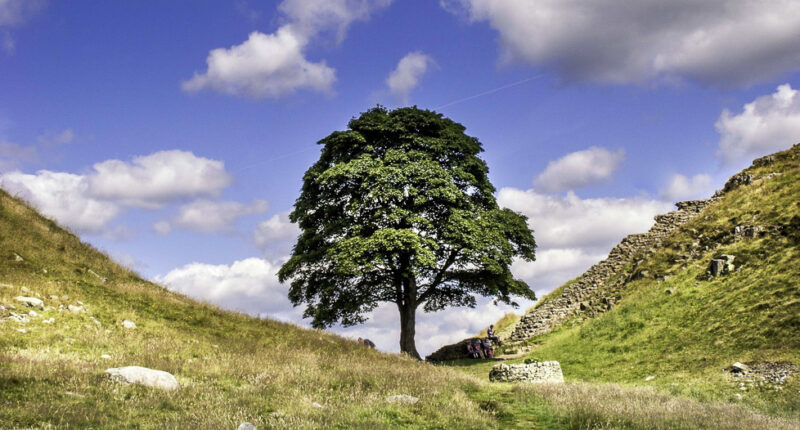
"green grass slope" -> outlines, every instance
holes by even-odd
[[[800,144],[791,149],[774,155],[771,162],[759,161],[742,173],[751,175],[752,182],[728,191],[699,216],[682,227],[666,241],[665,246],[639,264],[637,271],[648,270],[653,276],[628,283],[619,303],[613,309],[590,320],[569,322],[552,332],[528,341],[533,347],[529,357],[544,360],[559,360],[567,381],[587,381],[652,387],[662,392],[706,402],[734,402],[771,414],[795,419],[800,416],[800,375],[796,375],[780,388],[770,384],[741,387],[724,369],[736,362],[789,362],[800,367]],[[734,255],[737,269],[734,273],[709,279],[704,276],[711,259],[724,254]],[[735,237],[735,226],[758,225],[767,229],[763,235],[753,238]],[[488,364],[479,364],[472,372],[478,374],[488,370]]]
[[[224,311],[171,292],[138,277],[4,192],[0,192],[0,303],[6,310],[0,310],[0,428],[234,428],[246,420],[261,428],[494,428],[497,420],[466,395],[480,389],[481,382],[464,374],[393,355],[379,353],[328,333]],[[112,382],[104,373],[105,369],[131,365],[145,366],[170,372],[177,377],[181,389],[170,392]],[[47,308],[23,323],[8,317],[31,311],[14,300],[18,296],[41,296]],[[416,405],[387,404],[386,395],[407,394],[421,398]],[[86,312],[74,313],[62,308],[80,303]],[[123,319],[135,321],[137,329],[125,329],[120,325]]]

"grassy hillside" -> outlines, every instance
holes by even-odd
[[[781,164],[781,175],[733,191],[677,235],[670,246],[644,264],[653,273],[673,276],[664,284],[648,278],[631,283],[617,308],[591,321],[567,325],[532,342],[534,357],[561,361],[568,383],[546,387],[487,383],[490,361],[464,361],[453,367],[435,366],[395,355],[380,353],[327,333],[225,311],[197,302],[141,279],[1,190],[0,196],[0,428],[234,428],[246,420],[264,428],[399,428],[680,429],[799,428],[798,383],[796,377],[780,391],[758,388],[742,391],[720,370],[734,361],[790,361],[798,364],[798,236],[795,229],[800,223],[797,161]],[[180,390],[165,391],[113,382],[104,374],[106,368],[136,365],[168,371],[178,378]],[[724,241],[725,233],[737,224],[784,225],[783,233],[746,241]],[[700,280],[710,257],[722,253],[734,254],[742,270],[722,278]],[[682,265],[673,261],[698,240],[724,242]],[[22,295],[42,298],[46,309],[32,311],[14,299]],[[414,405],[391,404],[386,396],[408,393],[421,399]],[[752,170],[755,177],[773,172],[776,166]],[[515,322],[509,315],[497,327],[502,331]],[[135,330],[122,327],[125,319],[136,322]]]
[[[477,380],[454,371],[370,350],[334,335],[224,311],[188,299],[139,278],[9,195],[0,191],[0,303],[6,309],[0,312],[0,428],[92,427],[97,428],[234,428],[246,420],[262,428],[317,428],[451,427],[494,428],[495,419],[464,394],[478,389]],[[182,388],[173,393],[112,382],[104,374],[105,368],[137,365],[168,371],[176,376]],[[22,314],[31,311],[15,301],[15,296],[41,296],[47,308],[23,323],[10,319],[11,313]],[[405,393],[422,399],[415,405],[387,404],[385,396]],[[86,312],[74,313],[62,308],[80,302]],[[136,322],[137,329],[125,329],[120,325],[124,318]]]
[[[796,374],[783,386],[772,384],[745,384],[744,388],[724,370],[735,362],[789,362],[800,368],[800,207],[800,145],[776,155],[771,163],[758,162],[742,173],[751,176],[752,182],[730,190],[667,240],[664,247],[640,263],[636,270],[652,275],[627,284],[618,305],[608,312],[586,321],[574,320],[549,333],[527,341],[533,348],[528,358],[560,361],[566,380],[621,383],[627,386],[649,386],[665,393],[707,402],[730,402],[742,404],[767,413],[796,419],[800,414],[800,374]],[[710,260],[723,254],[734,255],[735,273],[713,278],[705,277]],[[753,238],[736,236],[735,227],[762,226],[764,231]],[[489,369],[487,364],[460,363],[474,369],[468,370],[478,375]]]

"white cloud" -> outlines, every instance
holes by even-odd
[[[304,57],[303,51],[309,41],[289,26],[283,26],[276,33],[268,35],[258,32],[252,32],[246,42],[228,49],[221,48],[212,50],[207,59],[208,71],[183,82],[182,87],[185,91],[194,92],[205,89],[211,89],[225,94],[261,98],[275,98],[291,93],[301,88],[307,88],[323,92],[331,92],[336,72],[323,62],[316,63],[310,62]]]
[[[487,21],[499,33],[506,60],[519,60],[554,70],[566,79],[573,80],[625,83],[657,79],[687,78],[710,84],[746,84],[800,68],[800,50],[796,49],[800,36],[800,16],[797,0],[729,0],[679,1],[643,0],[638,1],[614,0],[601,1],[585,0],[564,1],[560,0],[453,0],[444,2],[449,10],[453,10],[454,3],[460,4],[473,21]]]
[[[279,6],[279,10],[285,14],[289,21],[303,33],[310,37],[318,33],[331,30],[336,32],[339,42],[344,38],[347,29],[354,21],[366,21],[374,11],[384,8],[391,4],[392,0],[284,0]]]
[[[29,17],[40,9],[44,4],[42,0],[0,0],[0,27],[2,38],[2,49],[9,55],[14,53],[16,49],[16,44],[14,39],[8,30],[4,30],[4,28],[11,28],[23,24]]]
[[[238,202],[226,201],[221,202],[206,200],[198,200],[180,207],[178,216],[174,219],[174,225],[202,233],[232,231],[239,218],[248,215],[266,212],[268,208],[267,202],[263,200],[256,200],[249,204],[243,204]]]
[[[712,189],[712,179],[710,175],[706,174],[697,174],[690,178],[680,174],[676,174],[672,178],[667,188],[661,191],[661,196],[666,199],[672,201],[676,201],[700,197]]]
[[[89,176],[89,191],[94,197],[117,201],[127,205],[151,209],[156,209],[176,200],[201,196],[215,196],[232,183],[233,178],[225,171],[224,162],[196,156],[191,152],[171,150],[133,158],[132,163],[119,160],[109,160],[93,165],[94,171]]]
[[[387,6],[392,0],[284,0],[279,7],[289,22],[279,27],[275,33],[267,34],[256,31],[251,33],[247,41],[228,49],[220,48],[212,50],[207,57],[207,70],[182,83],[183,91],[194,92],[207,89],[230,95],[264,98],[277,98],[301,89],[307,89],[330,94],[336,78],[334,69],[326,65],[325,61],[313,62],[306,59],[305,50],[315,36],[322,32],[335,31],[339,40],[343,39],[346,30],[353,21],[366,20],[374,10]]]
[[[529,223],[535,230],[535,235],[538,245],[547,248],[593,247],[610,248],[626,235],[636,232],[644,232],[652,225],[654,216],[670,210],[672,205],[661,201],[644,198],[596,198],[582,199],[570,191],[565,197],[541,194],[533,190],[522,190],[514,188],[502,188],[498,194],[498,204],[526,215],[529,219]]]
[[[420,52],[411,52],[405,56],[399,61],[397,66],[390,74],[386,80],[388,86],[391,93],[400,98],[406,103],[409,92],[416,87],[428,68],[433,62],[432,58]]]
[[[653,224],[655,215],[667,212],[672,209],[672,205],[661,201],[644,198],[603,198],[581,199],[571,191],[564,197],[538,193],[534,190],[522,190],[514,188],[502,188],[498,194],[498,204],[526,215],[538,245],[536,261],[531,263],[519,261],[512,266],[513,273],[528,282],[540,296],[580,274],[594,264],[606,257],[608,253],[621,239],[630,234],[646,232]]]
[[[610,179],[612,175],[619,167],[626,157],[623,149],[613,152],[601,147],[590,147],[590,148],[568,154],[548,164],[546,168],[535,180],[535,185],[540,191],[553,192],[571,190],[595,184]]]
[[[0,185],[9,192],[18,195],[35,206],[44,214],[71,228],[81,232],[100,233],[106,228],[107,223],[118,216],[121,208],[115,203],[91,197],[88,191],[89,185],[85,176],[66,173],[41,170],[34,175],[15,172],[5,174],[0,177]]]
[[[153,224],[153,231],[157,234],[163,236],[170,233],[173,230],[171,225],[168,221],[162,220]]]
[[[34,147],[28,146],[23,146],[18,144],[5,141],[0,141],[0,173],[18,168],[22,164],[39,160],[38,150]]]
[[[119,215],[123,206],[133,206],[149,209],[158,209],[169,203],[188,198],[205,195],[217,195],[232,182],[232,177],[225,171],[223,162],[195,156],[191,152],[175,151],[162,151],[145,156],[135,157],[132,162],[110,160],[95,164],[93,171],[85,175],[41,170],[32,175],[14,171],[0,175],[0,185],[10,192],[18,194],[41,210],[44,214],[69,227],[81,232],[110,235],[116,237],[127,233],[121,229],[113,231],[107,230],[107,224]],[[265,202],[256,201],[252,205],[220,204],[216,207],[204,206],[206,212],[205,229],[236,218],[237,210],[242,213],[258,213],[266,210]],[[36,149],[0,142],[0,167],[36,159]],[[183,220],[186,226],[201,228],[202,221],[188,211]],[[160,234],[168,232],[170,225],[165,221],[154,226],[155,231]],[[62,132],[50,143],[64,143],[68,140]]]
[[[800,142],[800,92],[792,88],[790,84],[779,85],[775,93],[759,97],[752,102],[744,105],[741,113],[734,114],[727,110],[723,111],[715,125],[720,137],[718,154],[727,165],[737,160],[753,158],[788,148],[794,144]]]
[[[288,217],[288,213],[274,214],[272,217],[258,224],[253,234],[253,241],[258,248],[265,250],[276,245],[280,245],[281,243],[295,238],[300,234],[300,230],[298,226],[290,221]]]
[[[73,141],[75,137],[74,132],[70,129],[66,129],[61,132],[53,135],[51,134],[45,134],[38,137],[38,142],[40,146],[50,147],[57,146],[69,143]]]
[[[205,300],[221,306],[255,315],[259,315],[297,323],[301,322],[302,308],[293,309],[288,297],[288,286],[280,284],[277,278],[278,263],[258,258],[248,258],[243,260],[236,261],[229,265],[215,265],[199,263],[192,263],[172,270],[163,276],[156,277],[154,281],[164,284],[170,289],[200,300]]]

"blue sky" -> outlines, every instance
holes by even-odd
[[[0,185],[27,200],[135,270],[178,291],[255,314],[303,323],[273,273],[288,252],[295,231],[285,218],[299,192],[302,175],[319,154],[315,142],[378,103],[391,107],[413,104],[443,112],[481,140],[500,202],[529,216],[540,246],[538,262],[514,268],[541,295],[588,268],[626,234],[647,230],[654,214],[666,211],[675,200],[707,196],[756,156],[784,149],[800,140],[800,4],[797,0],[753,1],[656,2],[592,1],[445,0],[441,1],[341,0],[110,2],[94,1],[0,0]],[[420,352],[475,332],[507,310],[482,301],[477,310],[456,309],[419,317]],[[366,326],[336,330],[347,335],[372,337],[383,350],[397,350],[396,316],[391,308],[380,308]]]

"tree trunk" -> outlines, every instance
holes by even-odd
[[[414,358],[421,359],[415,345],[415,319],[416,307],[411,304],[407,304],[405,305],[399,305],[401,325],[400,342],[400,348],[401,352],[406,353]]]

